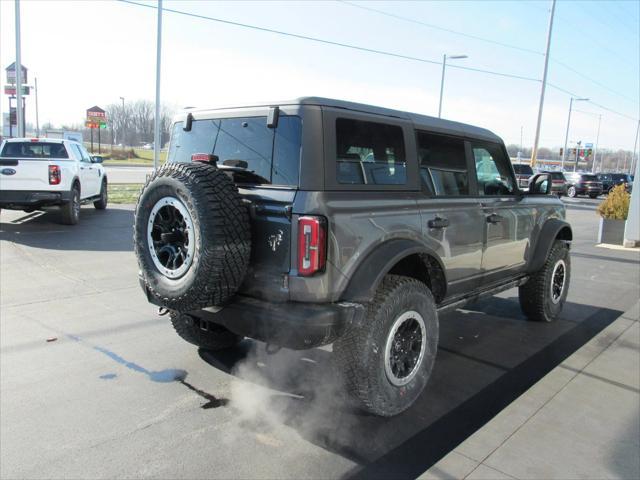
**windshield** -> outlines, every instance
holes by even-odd
[[[529,165],[521,164],[514,164],[513,167],[516,174],[525,175],[530,175],[534,174],[532,169]]]
[[[215,154],[218,158],[218,165],[232,166],[237,168],[246,162],[246,170],[256,173],[248,183],[254,183],[293,186],[298,186],[301,143],[301,117],[281,115],[276,129],[268,128],[266,116],[201,120],[193,121],[191,131],[183,131],[183,122],[176,122],[173,129],[168,155],[168,162],[191,162],[191,154],[198,153]]]
[[[36,142],[7,142],[0,154],[1,157],[12,158],[46,159],[55,158],[55,159],[68,158],[68,155],[66,149],[62,143]]]

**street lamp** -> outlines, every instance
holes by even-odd
[[[443,93],[445,73],[446,63],[447,59],[455,60],[456,59],[465,59],[469,57],[466,55],[457,55],[447,56],[445,53],[443,56],[442,68],[442,72],[440,92],[438,118],[441,118],[442,103],[443,97]]]
[[[570,105],[567,125],[565,139],[564,148],[561,161],[561,171],[564,171],[564,165],[567,154],[568,133],[569,133],[571,117],[572,109],[572,105],[574,101],[589,101],[589,98],[579,98],[571,97],[570,101]]]

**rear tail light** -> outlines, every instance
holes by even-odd
[[[316,273],[324,270],[326,263],[327,223],[323,217],[313,216],[303,216],[298,219],[298,274],[301,276],[310,276]]]
[[[57,185],[61,183],[61,171],[59,166],[57,165],[49,165],[48,176],[50,185]]]

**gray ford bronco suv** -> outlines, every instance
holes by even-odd
[[[573,239],[562,202],[551,193],[551,181],[547,173],[533,176],[527,193],[520,190],[502,139],[485,129],[415,114],[323,98],[301,98],[294,101],[209,110],[189,110],[178,116],[173,124],[167,163],[150,177],[141,194],[135,213],[134,237],[142,287],[150,303],[167,308],[177,333],[189,342],[209,350],[232,348],[245,336],[265,342],[270,346],[306,349],[333,343],[333,357],[348,389],[366,411],[386,417],[407,409],[423,391],[435,362],[439,333],[438,314],[485,296],[518,286],[522,310],[530,320],[550,322],[557,318],[567,297],[570,275],[569,243]]]

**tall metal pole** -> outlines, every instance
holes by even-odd
[[[567,124],[566,132],[565,137],[564,148],[562,157],[561,162],[561,171],[564,171],[564,166],[565,160],[567,156],[568,136],[570,127],[570,123],[572,110],[573,97],[571,97],[570,101],[570,105]]]
[[[23,120],[24,116],[22,97],[22,75],[20,29],[20,7],[19,0],[15,0],[15,23],[16,45],[16,94],[17,100],[16,104],[18,137],[24,137],[25,133]]]
[[[36,137],[40,137],[39,122],[38,99],[38,86],[37,77],[34,78],[35,84],[35,104],[36,124]]]
[[[556,0],[552,0],[551,12],[550,13],[546,47],[545,59],[541,89],[539,107],[534,142],[531,159],[531,166],[534,167],[536,163],[537,159],[538,144],[539,140],[545,93],[549,59],[549,55],[551,43],[553,22]]]
[[[443,56],[442,68],[441,83],[440,90],[439,105],[438,114],[438,118],[441,118],[441,114],[443,97],[443,93],[444,83],[445,74],[446,60],[447,56],[445,53]]]
[[[599,120],[598,121],[598,127],[596,140],[595,144],[593,161],[592,166],[592,173],[596,173],[597,156],[598,144],[599,140],[599,136],[601,123],[601,119],[602,115],[600,113],[598,116]]]
[[[629,173],[630,174],[635,171],[636,167],[637,160],[636,156],[638,140],[640,131],[640,121],[639,119],[638,124],[636,131],[636,137],[634,142],[634,146],[632,159],[630,168]]]
[[[160,84],[161,62],[162,21],[162,0],[158,0],[157,25],[157,49],[156,72],[156,87],[155,110],[155,121],[154,144],[154,171],[158,168],[160,150],[161,146],[161,130],[160,107]]]

